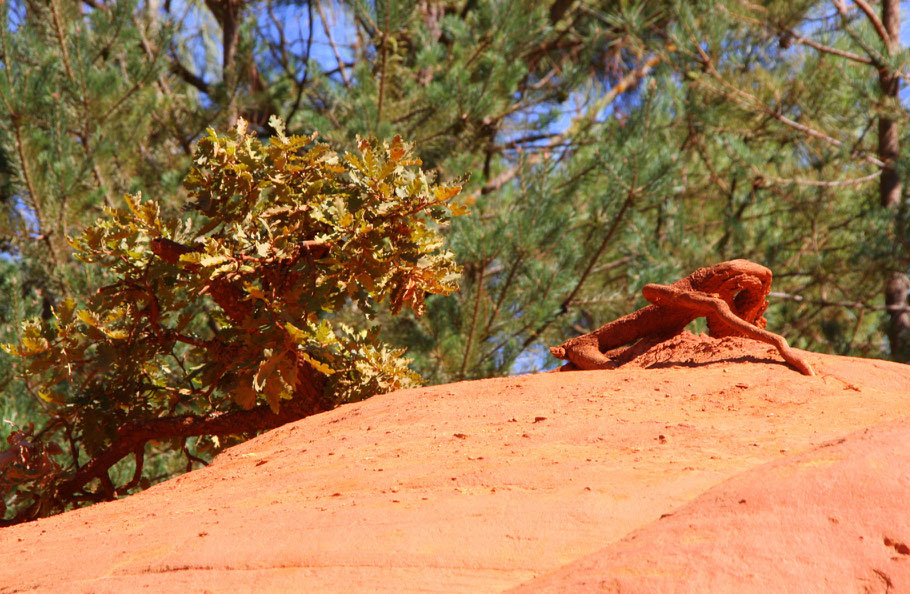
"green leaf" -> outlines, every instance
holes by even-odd
[[[328,320],[321,320],[316,332],[315,338],[320,343],[328,345],[337,343],[337,339]]]

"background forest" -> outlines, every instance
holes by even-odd
[[[225,130],[242,118],[263,138],[273,134],[269,119],[278,115],[292,134],[319,134],[337,152],[355,151],[358,135],[412,141],[425,169],[448,181],[470,174],[461,196],[471,213],[454,219],[444,233],[464,273],[455,295],[428,297],[424,316],[380,317],[384,341],[407,350],[414,369],[432,384],[538,370],[556,365],[545,348],[643,306],[640,289],[646,282],[671,282],[702,266],[733,258],[749,258],[775,271],[768,325],[796,347],[822,352],[910,361],[910,226],[905,179],[910,161],[908,110],[900,92],[908,75],[898,0],[679,1],[663,0],[346,0],[13,0],[2,3],[0,35],[0,295],[0,342],[15,342],[21,321],[35,315],[48,319],[63,300],[99,286],[98,275],[73,257],[66,237],[77,235],[110,207],[125,207],[124,194],[142,192],[179,214],[188,200],[182,181],[192,165],[193,147],[209,127]],[[12,358],[0,353],[0,417],[22,427],[52,405],[15,371]]]

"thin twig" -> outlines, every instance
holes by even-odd
[[[824,299],[815,299],[803,297],[804,296],[778,292],[770,292],[769,297],[822,306],[823,307],[841,307],[845,308],[878,311],[903,312],[910,312],[910,305],[873,305],[861,302],[849,301],[832,301]]]
[[[314,0],[316,3],[316,7],[319,13],[328,42],[332,50],[338,66],[338,71],[340,74],[345,87],[350,87],[350,81],[346,72],[345,66],[337,46],[334,40],[323,9],[321,1]]]
[[[762,180],[766,182],[771,182],[779,184],[792,184],[819,187],[839,187],[851,185],[859,185],[874,180],[882,175],[882,169],[864,177],[841,180],[827,181],[782,178],[771,176],[762,176]]]
[[[464,352],[463,359],[459,374],[460,378],[464,379],[476,328],[483,291],[484,272],[485,264],[481,260],[481,266],[478,267],[476,290],[476,294],[471,323]]]

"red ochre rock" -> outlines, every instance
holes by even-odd
[[[696,318],[705,317],[710,338],[746,337],[775,346],[784,360],[804,375],[814,375],[813,369],[801,355],[790,347],[784,337],[765,330],[767,320],[762,316],[769,304],[766,299],[770,292],[772,273],[765,267],[741,258],[698,269],[688,276],[669,285],[649,284],[642,288],[642,295],[651,305],[607,323],[592,332],[572,338],[549,350],[554,357],[569,360],[560,371],[614,369],[634,359],[644,352],[680,334]]]
[[[0,530],[0,592],[499,592],[519,586],[566,591],[614,587],[630,592],[799,592],[908,591],[910,459],[906,412],[910,403],[910,366],[801,352],[817,375],[805,377],[786,365],[775,347],[743,338],[712,339],[684,333],[614,370],[543,374],[460,383],[387,394],[288,424],[224,452],[209,467],[172,479],[135,496]]]

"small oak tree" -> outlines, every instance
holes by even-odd
[[[150,441],[185,454],[189,464],[198,459],[186,446],[191,436],[227,437],[249,434],[378,393],[414,385],[418,379],[399,351],[380,345],[375,327],[354,329],[342,322],[356,312],[369,318],[386,301],[394,315],[405,307],[422,314],[426,293],[447,294],[457,289],[458,269],[438,229],[464,209],[452,201],[461,186],[434,184],[398,136],[388,143],[358,140],[359,153],[340,156],[311,137],[287,136],[280,120],[269,122],[277,135],[264,145],[240,123],[228,137],[210,132],[199,143],[185,185],[192,200],[183,220],[163,214],[157,202],[128,196],[129,210],[107,209],[108,216],[70,241],[79,260],[104,269],[109,282],[81,306],[69,298],[58,305],[51,324],[33,320],[23,325],[19,343],[4,349],[24,359],[23,370],[35,391],[49,404],[50,420],[41,430],[23,426],[9,435],[9,448],[0,454],[0,519],[9,524],[55,513],[74,505],[109,499],[147,485],[142,464]],[[136,457],[133,478],[113,479],[109,470],[131,453]]]

